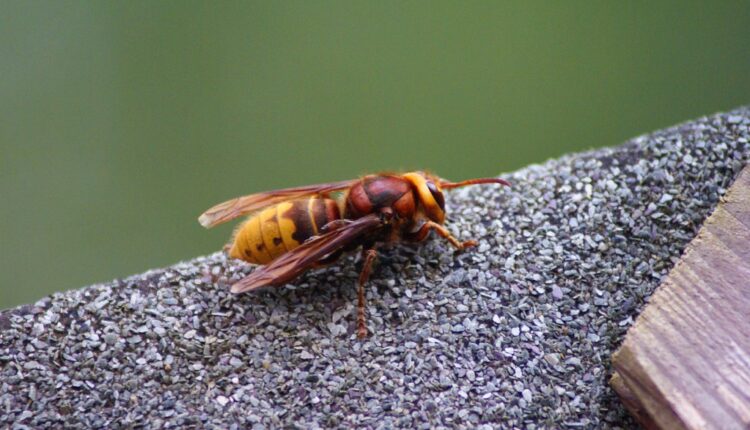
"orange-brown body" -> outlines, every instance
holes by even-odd
[[[230,257],[244,260],[251,263],[264,265],[234,284],[231,292],[240,293],[271,285],[281,285],[300,275],[305,271],[334,261],[344,252],[362,247],[364,260],[358,284],[358,336],[365,337],[365,299],[364,286],[375,258],[377,243],[401,241],[416,242],[424,241],[433,230],[459,250],[476,245],[474,240],[458,241],[443,225],[445,218],[445,202],[442,190],[470,185],[495,183],[509,185],[506,181],[496,178],[481,178],[455,182],[445,181],[426,172],[410,172],[402,174],[375,174],[352,180],[305,186],[258,193],[236,198],[216,205],[202,214],[198,221],[207,228],[249,213],[249,218],[236,229],[228,249]]]
[[[352,183],[350,187],[337,195],[325,194],[285,201],[267,207],[258,212],[251,214],[247,220],[237,228],[229,247],[229,256],[255,264],[268,264],[280,256],[300,246],[307,240],[320,234],[324,226],[338,220],[354,220],[370,214],[385,212],[391,214],[388,225],[378,232],[378,237],[370,241],[420,241],[426,239],[429,228],[419,232],[419,227],[429,220],[441,225],[444,220],[444,201],[438,181],[421,173],[391,174],[366,175]]]

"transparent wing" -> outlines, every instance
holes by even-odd
[[[288,200],[313,195],[324,195],[348,188],[354,184],[358,179],[351,180],[319,184],[268,191],[235,198],[216,205],[206,211],[199,217],[199,221],[202,226],[209,228],[274,204]]]

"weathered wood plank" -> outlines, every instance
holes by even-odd
[[[613,356],[613,364],[616,371],[611,383],[633,415],[647,428],[704,429],[712,428],[731,429],[750,429],[750,167],[745,167],[716,210],[707,220],[678,263],[652,297],[650,302],[629,332],[623,345]]]

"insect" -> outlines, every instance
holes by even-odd
[[[406,173],[379,173],[350,180],[269,191],[236,198],[210,208],[199,217],[200,224],[208,228],[244,215],[250,215],[235,231],[227,248],[229,256],[262,266],[234,284],[230,290],[234,293],[243,293],[267,286],[280,286],[294,279],[309,269],[325,266],[335,261],[344,253],[362,246],[363,264],[358,283],[358,338],[364,338],[367,334],[365,319],[365,286],[377,254],[376,247],[383,243],[424,241],[433,230],[459,251],[477,244],[474,240],[459,241],[443,226],[445,219],[445,200],[442,190],[478,184],[495,184],[510,185],[506,180],[495,178],[479,178],[456,182],[447,181],[428,173],[417,171]]]

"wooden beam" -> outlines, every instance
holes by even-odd
[[[750,429],[750,166],[746,166],[713,213],[707,220],[680,260],[651,298],[649,303],[628,333],[622,346],[613,356],[614,375],[611,383],[633,415],[647,428],[682,429]]]

